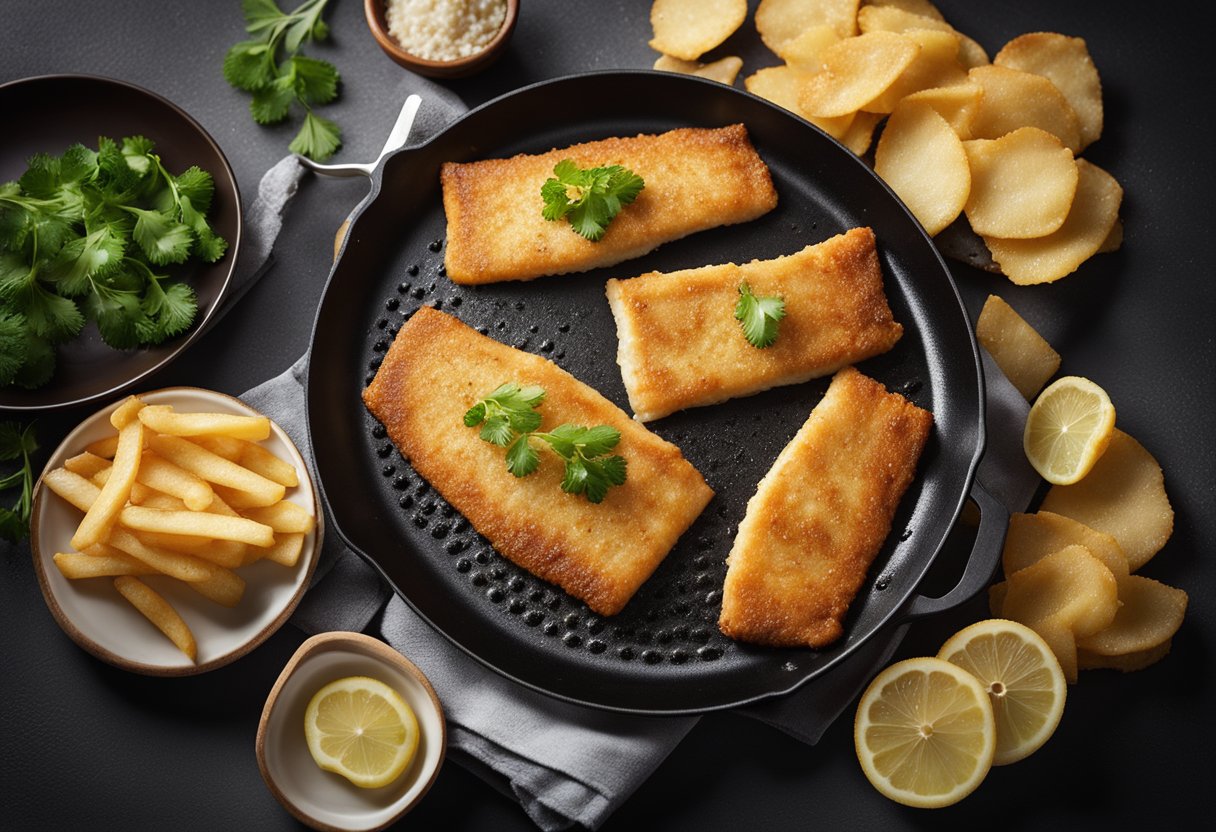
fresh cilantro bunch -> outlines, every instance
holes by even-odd
[[[20,488],[20,495],[16,503],[10,508],[0,506],[0,537],[16,543],[28,535],[32,503],[32,492],[34,480],[31,456],[38,448],[33,431],[33,423],[24,427],[14,422],[2,422],[0,426],[0,462],[21,461],[21,467],[6,474],[0,474],[0,492]]]
[[[544,203],[542,214],[546,220],[555,221],[567,216],[575,232],[593,242],[601,239],[610,223],[625,205],[632,203],[645,186],[643,179],[620,165],[581,169],[571,160],[562,160],[554,168],[555,178],[547,179],[540,190]]]
[[[328,39],[329,29],[321,16],[329,0],[307,0],[290,13],[282,12],[274,0],[242,0],[246,29],[255,38],[237,43],[229,49],[223,64],[223,76],[233,87],[253,94],[250,108],[253,119],[261,125],[277,124],[287,118],[293,103],[298,103],[305,112],[303,124],[288,148],[292,151],[319,161],[331,157],[341,144],[341,131],[337,124],[314,113],[313,106],[327,104],[336,97],[339,74],[331,63],[297,54],[304,41],[320,42]],[[286,60],[279,61],[280,47],[286,54]]]
[[[626,460],[618,455],[606,456],[620,442],[620,431],[605,425],[589,428],[565,423],[548,432],[538,432],[542,417],[536,410],[544,401],[545,391],[536,385],[522,386],[508,381],[466,411],[464,422],[467,427],[481,426],[480,438],[495,445],[507,448],[506,463],[508,471],[519,479],[532,473],[539,467],[539,454],[532,443],[533,439],[541,440],[565,462],[565,472],[561,485],[563,491],[573,494],[584,494],[591,503],[601,503],[610,487],[623,484],[626,479]]]
[[[763,349],[772,345],[777,340],[779,323],[785,316],[785,307],[783,299],[779,296],[757,296],[753,294],[747,282],[743,281],[738,288],[740,296],[734,311],[735,318],[740,321],[745,337],[752,346]]]
[[[76,337],[88,318],[96,320],[104,342],[119,349],[158,344],[187,330],[194,321],[198,304],[192,287],[163,273],[163,267],[184,262],[193,255],[207,262],[217,261],[226,253],[227,241],[215,234],[206,219],[215,190],[211,175],[195,166],[175,176],[167,171],[149,139],[137,135],[118,142],[101,136],[96,152],[76,143],[57,158],[42,153],[30,158],[27,170],[18,181],[0,184],[0,387],[14,384],[31,389],[44,385],[54,373],[56,345]]]

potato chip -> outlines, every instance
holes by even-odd
[[[801,107],[811,114],[822,117],[836,117],[860,110],[888,89],[913,62],[920,50],[919,45],[909,37],[888,32],[874,32],[843,40],[825,50],[822,57],[824,69],[809,78],[800,95]]]
[[[1095,634],[1077,640],[1078,646],[1092,653],[1107,656],[1143,653],[1170,641],[1182,624],[1188,601],[1187,592],[1138,575],[1132,575],[1120,583],[1119,592],[1120,607],[1111,625]]]
[[[654,50],[685,60],[692,61],[719,45],[738,29],[745,19],[747,11],[747,0],[655,0],[652,6],[650,18],[655,37],[648,43]]]
[[[831,25],[840,38],[849,38],[857,33],[857,14],[859,0],[761,0],[755,15],[756,27],[765,45],[780,56],[782,45],[799,36],[808,29],[820,25]]]
[[[1077,680],[1076,638],[1094,634],[1109,626],[1114,619],[1118,606],[1116,579],[1107,567],[1083,546],[1072,545],[1045,557],[1008,577],[1001,613],[1003,617],[1029,626],[1043,637],[1056,655],[1069,682]]]
[[[1045,77],[1057,87],[1077,115],[1080,132],[1080,147],[1084,148],[1100,137],[1103,125],[1103,103],[1100,77],[1083,39],[1055,33],[1037,32],[1022,35],[1012,40],[1003,47],[993,60],[994,64]]]
[[[1079,669],[1112,669],[1124,672],[1132,672],[1141,670],[1159,661],[1169,654],[1172,641],[1167,641],[1157,647],[1144,651],[1118,656],[1105,656],[1080,648],[1077,651]]]
[[[951,25],[940,19],[911,12],[894,4],[864,6],[858,13],[858,26],[861,32],[885,31],[899,33],[920,29],[954,32],[960,39],[959,60],[965,69],[989,64],[988,55],[981,45],[966,35],[954,29]]]
[[[944,22],[943,14],[928,0],[863,0],[862,6],[871,6],[892,7],[913,14],[919,15]]]
[[[797,69],[811,73],[818,72],[822,67],[822,54],[829,47],[841,40],[835,28],[828,23],[810,27],[797,36],[781,44],[777,54],[788,64]]]
[[[1070,545],[1082,545],[1111,571],[1118,583],[1130,575],[1126,556],[1113,536],[1094,530],[1075,520],[1051,512],[1041,511],[1035,514],[1015,513],[1011,517],[1002,557],[1004,571],[1007,577]]]
[[[1071,486],[1052,486],[1042,504],[1042,509],[1072,518],[1092,528],[1112,535],[1120,544],[1128,560],[1131,571],[1135,572],[1152,558],[1172,535],[1174,515],[1165,490],[1162,470],[1150,453],[1128,434],[1116,429],[1107,450],[1084,479]]]
[[[948,86],[967,82],[967,73],[958,61],[959,39],[955,33],[923,29],[909,31],[903,34],[918,44],[920,50],[914,60],[890,87],[864,107],[867,112],[890,113],[903,98],[910,94],[926,89]]]
[[[1107,172],[1083,159],[1076,159],[1079,178],[1075,198],[1064,224],[1053,234],[1037,239],[1013,240],[985,237],[985,242],[994,260],[1009,279],[1020,286],[1055,281],[1075,271],[1089,257],[1098,252],[1108,237],[1117,219],[1123,192],[1117,181]]]
[[[1107,237],[1099,248],[1097,253],[1110,253],[1120,249],[1123,241],[1123,222],[1117,218]]]
[[[932,107],[948,122],[959,137],[964,140],[971,139],[971,125],[977,112],[982,91],[978,85],[968,81],[957,85],[920,90],[907,96],[907,100],[926,104]]]
[[[1002,66],[980,66],[969,70],[969,78],[980,86],[983,92],[975,119],[972,124],[972,137],[976,139],[997,139],[1024,126],[1036,127],[1055,135],[1067,147],[1075,153],[1081,148],[1079,119],[1062,93],[1047,78]]]
[[[848,128],[839,139],[842,144],[857,156],[863,156],[869,149],[875,129],[884,116],[878,114],[859,112],[853,117]]]
[[[1003,373],[1027,400],[1032,400],[1059,368],[1062,358],[1039,333],[1002,299],[990,294],[979,316],[976,327],[977,340],[987,350]]]
[[[833,137],[839,140],[845,135],[854,119],[853,113],[834,118],[822,118],[810,115],[801,108],[799,101],[800,91],[811,75],[789,66],[776,66],[762,69],[745,79],[744,84],[747,90],[808,120]]]
[[[655,63],[653,69],[657,70],[689,75],[705,78],[729,85],[733,85],[743,64],[742,58],[731,56],[706,64],[695,61],[686,61],[667,55],[661,55]]]
[[[989,589],[989,605],[990,613],[993,618],[1002,618],[1004,601],[1007,594],[1008,588],[1007,582],[1001,582],[990,585]]]
[[[967,201],[971,186],[971,177],[967,156],[959,139],[946,120],[927,104],[913,102],[902,102],[888,120],[875,152],[875,171],[901,198],[930,235],[937,234],[958,217]]]
[[[1052,134],[1035,127],[1023,127],[998,139],[974,139],[963,143],[970,165],[972,184],[965,211],[972,228],[981,236],[1005,239],[1022,239],[1043,237],[1060,229],[1069,215],[1078,187],[1078,167],[1071,152]]]

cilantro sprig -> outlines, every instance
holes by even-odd
[[[96,321],[104,342],[118,350],[158,344],[187,330],[196,318],[197,302],[193,288],[166,273],[166,267],[183,263],[193,256],[210,263],[223,258],[228,244],[207,222],[215,189],[211,175],[194,165],[176,176],[167,170],[149,138],[133,135],[118,142],[101,136],[96,151],[76,143],[58,157],[37,153],[18,181],[0,184],[0,387],[15,384],[32,390],[48,382],[55,370],[55,346],[76,337],[90,318]]]
[[[771,346],[778,337],[779,322],[785,317],[785,306],[783,298],[779,296],[758,296],[753,294],[747,282],[743,281],[738,288],[740,297],[736,304],[734,314],[735,318],[740,321],[744,336],[752,346],[762,349]]]
[[[646,185],[643,179],[620,165],[581,169],[572,160],[562,160],[554,168],[554,178],[547,179],[540,190],[544,204],[542,215],[546,220],[553,221],[568,218],[573,229],[580,235],[593,242],[602,238],[609,224],[625,206],[633,202]]]
[[[0,462],[20,461],[20,467],[5,474],[0,474],[0,491],[20,489],[18,500],[11,508],[0,505],[0,537],[16,543],[28,535],[32,503],[32,493],[34,480],[31,456],[38,448],[33,429],[33,423],[24,427],[14,422],[2,422],[0,426]]]
[[[329,0],[307,0],[290,13],[284,13],[273,0],[242,0],[247,32],[256,37],[233,45],[223,61],[224,78],[235,88],[252,93],[250,108],[253,119],[261,125],[276,124],[288,119],[293,103],[304,109],[304,119],[299,131],[289,146],[289,150],[319,161],[329,158],[341,146],[341,131],[337,124],[314,113],[313,107],[329,103],[337,96],[339,74],[331,63],[297,54],[306,41],[319,42],[328,39],[330,29],[321,17]],[[279,61],[280,49],[286,54],[285,60]]]
[[[547,432],[539,432],[541,414],[537,411],[546,395],[542,387],[509,382],[501,385],[464,413],[464,424],[468,427],[481,427],[480,438],[494,445],[506,448],[506,469],[517,478],[528,476],[539,467],[540,457],[532,440],[539,440],[565,462],[565,470],[561,486],[565,493],[584,494],[591,503],[601,503],[610,488],[625,483],[627,471],[626,460],[620,455],[607,455],[620,442],[620,431],[607,425],[591,427],[563,424]]]

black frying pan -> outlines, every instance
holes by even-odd
[[[971,483],[984,445],[983,382],[973,334],[948,270],[918,223],[863,163],[811,125],[757,98],[715,83],[658,72],[613,72],[577,76],[530,86],[478,108],[424,145],[391,155],[373,177],[372,194],[357,212],[325,291],[315,324],[307,389],[309,426],[320,479],[340,536],[379,569],[414,609],[462,649],[509,678],[560,698],[609,709],[652,714],[691,713],[726,708],[787,692],[830,669],[897,615],[908,618],[950,608],[977,593],[992,575],[1007,517],[1002,509]],[[401,457],[359,399],[402,321],[423,303],[443,309],[507,344],[547,356],[628,410],[616,356],[616,331],[604,293],[605,278],[786,254],[860,224],[877,233],[891,307],[906,332],[894,351],[860,365],[862,370],[935,413],[935,430],[885,545],[847,616],[844,638],[826,650],[759,648],[726,640],[717,629],[725,556],[755,486],[825,391],[828,378],[674,415],[649,426],[680,447],[716,491],[714,500],[621,613],[608,619],[499,556]],[[444,225],[438,174],[440,163],[535,152],[608,136],[745,122],[757,149],[772,170],[781,205],[757,222],[695,234],[638,260],[585,274],[470,288],[454,286],[442,273]],[[916,587],[940,549],[969,493],[981,504],[983,519],[977,544],[959,585],[941,600],[917,597]]]

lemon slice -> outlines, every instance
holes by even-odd
[[[413,759],[419,743],[419,727],[413,711],[397,692],[384,683],[370,677],[348,677],[326,684],[311,699],[305,712],[305,732],[309,751],[320,768],[342,775],[360,788],[379,788],[397,779]]]
[[[1106,449],[1114,432],[1115,409],[1105,391],[1093,382],[1081,377],[1069,376],[1058,380],[1041,392],[1030,410],[1024,432],[1023,443],[1026,456],[1038,473],[1051,484],[1065,485],[1076,483],[1088,473]]]
[[[1037,633],[1020,623],[1001,619],[991,619],[974,624],[953,635],[941,648],[938,657],[959,666],[977,678],[986,689],[993,707],[997,741],[993,765],[1004,765],[1024,759],[1043,745],[1056,729],[1064,709],[1067,685],[1060,665],[1051,649]]]
[[[972,792],[984,778],[992,765],[996,742],[993,712],[987,692],[977,679],[955,665],[938,658],[913,658],[894,664],[878,675],[862,695],[855,722],[855,750],[868,781],[885,796],[904,805],[934,809],[954,804]]]

